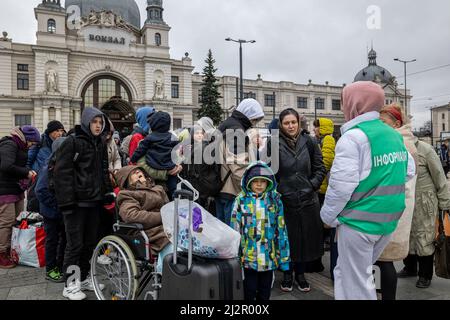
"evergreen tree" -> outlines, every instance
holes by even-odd
[[[206,65],[203,71],[203,80],[201,90],[201,107],[198,113],[198,118],[205,117],[209,117],[213,120],[215,125],[218,125],[222,120],[222,109],[219,100],[221,96],[218,89],[219,88],[218,80],[215,75],[217,69],[214,68],[215,59],[214,61],[213,56],[211,48],[208,53],[207,59],[205,61]]]

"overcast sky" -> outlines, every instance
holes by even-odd
[[[404,60],[417,59],[417,62],[408,65],[408,74],[450,64],[450,0],[413,1],[407,0],[241,0],[164,0],[164,19],[171,26],[170,41],[172,58],[180,59],[185,52],[189,52],[197,71],[201,72],[207,51],[211,48],[215,57],[219,75],[238,75],[238,44],[223,41],[227,37],[256,40],[255,44],[244,45],[244,77],[256,80],[257,74],[261,74],[264,80],[277,81],[282,80],[306,84],[310,78],[315,84],[329,81],[333,86],[351,82],[358,71],[367,65],[367,48],[373,43],[378,55],[378,63],[399,77],[398,82],[403,84],[403,64],[392,60],[397,57]],[[430,117],[426,107],[450,103],[450,66],[442,69],[409,76],[408,85],[414,96],[413,106],[414,126],[418,127]],[[14,42],[35,43],[36,24],[33,9],[41,0],[1,0],[2,8],[0,12],[0,31],[6,30]],[[366,12],[373,4],[381,9],[381,29],[368,29],[367,22],[372,15]],[[146,18],[146,0],[135,0],[141,9],[142,23]]]

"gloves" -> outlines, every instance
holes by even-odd
[[[112,192],[112,193],[105,194],[104,199],[104,204],[106,205],[110,205],[114,203],[115,203],[116,198],[116,194]]]

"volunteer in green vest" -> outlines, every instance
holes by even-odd
[[[327,227],[337,227],[337,233],[339,257],[334,273],[335,281],[335,300],[377,300],[376,289],[373,274],[373,266],[389,242],[391,235],[395,230],[405,208],[405,182],[415,175],[415,163],[405,147],[401,135],[381,121],[379,112],[384,105],[385,97],[383,89],[374,82],[357,82],[345,87],[342,96],[343,111],[347,122],[342,128],[342,137],[336,147],[336,155],[332,169],[324,205],[321,211],[321,218]]]

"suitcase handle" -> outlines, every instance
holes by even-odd
[[[174,196],[175,200],[174,201],[175,210],[174,211],[174,242],[173,263],[176,267],[177,263],[178,245],[179,219],[179,204],[182,199],[186,199],[189,200],[189,208],[188,215],[189,213],[188,234],[188,271],[192,268],[193,252],[192,236],[193,214],[193,202],[196,197],[195,191],[181,189],[181,182],[178,186],[178,190],[175,191]]]

